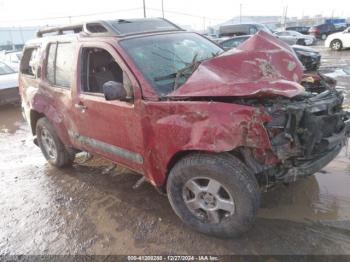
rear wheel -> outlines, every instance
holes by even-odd
[[[258,184],[256,178],[249,171],[243,163],[233,156],[229,154],[203,154],[199,153],[190,155],[181,160],[174,166],[169,175],[167,183],[167,191],[169,200],[176,214],[180,217],[182,221],[194,229],[203,233],[213,235],[219,237],[235,237],[247,231],[251,226],[255,218],[256,213],[260,203],[260,196]]]
[[[340,51],[342,48],[342,42],[339,40],[333,40],[330,45],[331,48],[336,51]]]
[[[68,151],[57,135],[54,128],[47,118],[45,117],[38,120],[36,127],[36,132],[38,144],[43,154],[49,163],[57,167],[63,167],[71,165],[73,162],[75,157],[75,153]]]

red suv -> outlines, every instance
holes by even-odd
[[[303,75],[302,66],[289,46],[265,32],[258,33],[234,50],[225,52],[216,44],[198,34],[185,31],[165,19],[134,19],[93,22],[71,26],[46,29],[38,32],[37,38],[26,43],[20,66],[20,90],[23,110],[36,142],[48,162],[57,167],[71,165],[77,152],[85,151],[102,156],[145,176],[148,181],[167,195],[175,212],[185,223],[201,232],[221,237],[237,236],[248,229],[254,220],[259,204],[261,189],[266,189],[279,183],[288,183],[313,174],[321,169],[338,154],[347,137],[350,124],[347,113],[342,109],[343,94],[335,88],[334,80],[318,75]]]

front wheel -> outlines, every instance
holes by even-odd
[[[258,184],[256,179],[242,162],[230,154],[210,154],[198,153],[189,155],[181,160],[174,166],[169,175],[167,183],[167,190],[169,201],[175,212],[181,219],[185,223],[194,229],[203,233],[220,237],[236,237],[245,232],[249,229],[255,219],[256,213],[260,203],[260,196]]]
[[[330,45],[332,49],[336,51],[340,51],[342,48],[342,42],[339,40],[333,40]]]
[[[55,130],[51,123],[45,117],[38,120],[36,127],[36,132],[38,144],[43,154],[49,163],[57,167],[63,167],[71,165],[74,162],[75,154],[67,150],[66,148],[57,135]]]

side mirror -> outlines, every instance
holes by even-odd
[[[113,81],[109,81],[103,84],[103,86],[104,96],[107,101],[115,100],[119,100],[123,101],[127,100],[127,94],[125,89],[124,88],[122,83]]]

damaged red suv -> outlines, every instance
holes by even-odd
[[[38,32],[38,37],[26,44],[20,67],[20,90],[23,110],[36,142],[46,159],[54,166],[63,167],[72,164],[77,152],[83,151],[102,156],[142,174],[149,182],[168,195],[169,201],[175,212],[186,224],[201,232],[221,237],[234,237],[248,230],[254,220],[259,204],[261,190],[280,183],[288,183],[313,174],[329,163],[340,151],[349,133],[349,114],[342,109],[343,95],[336,89],[334,81],[321,75],[304,75],[301,64],[288,46],[268,33],[260,32],[234,50],[226,52],[214,43],[198,34],[185,31],[165,19],[134,19],[128,20],[100,21],[71,26],[46,29]]]

